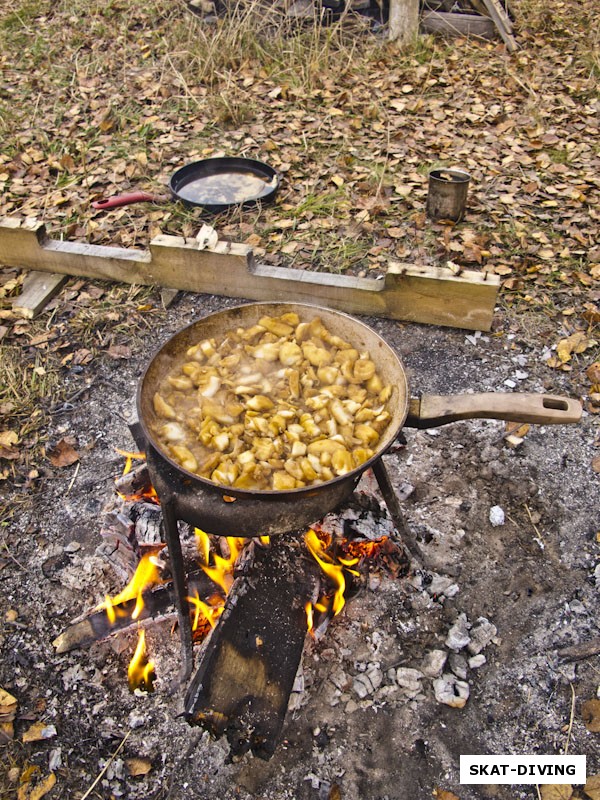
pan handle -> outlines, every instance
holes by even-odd
[[[583,414],[580,402],[566,397],[544,394],[506,393],[490,393],[440,396],[423,394],[420,398],[411,398],[409,412],[405,422],[405,426],[423,429],[434,427],[461,420],[476,418],[486,418],[536,424],[565,424],[578,422]]]
[[[167,199],[165,196],[153,194],[141,191],[131,192],[99,200],[92,202],[92,207],[102,210],[110,209],[138,202],[162,202]]]

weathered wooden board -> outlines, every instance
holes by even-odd
[[[249,564],[247,574],[237,577],[228,595],[224,611],[201,651],[198,669],[188,688],[184,704],[184,716],[192,724],[199,724],[217,737],[226,735],[234,755],[242,754],[251,749],[255,755],[268,760],[272,756],[278,744],[296,674],[301,660],[307,629],[307,621],[304,606],[312,597],[318,584],[318,569],[313,561],[303,556],[303,543],[292,539],[279,538],[266,549],[256,548],[253,563]]]
[[[483,0],[489,15],[496,25],[497,29],[509,52],[513,52],[518,49],[518,45],[512,33],[513,27],[512,22],[502,6],[497,0]]]
[[[32,271],[26,276],[23,286],[23,290],[13,303],[13,311],[28,319],[34,318],[59,291],[67,280],[67,276],[62,274]]]
[[[482,331],[490,330],[499,284],[497,275],[466,270],[456,274],[450,269],[414,266],[390,262],[384,280],[303,271],[255,264],[251,247],[221,241],[212,249],[198,250],[197,241],[162,235],[152,240],[148,250],[139,251],[122,248],[59,241],[48,238],[43,224],[4,218],[0,222],[0,265],[117,281],[133,284],[156,285],[198,293],[204,293],[250,300],[277,301],[294,300],[326,306],[351,313]]]
[[[496,37],[497,31],[494,22],[487,16],[432,11],[421,14],[421,28],[426,32],[448,34],[454,36],[473,36],[489,40]]]

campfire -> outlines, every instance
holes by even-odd
[[[234,754],[251,749],[260,757],[270,758],[277,745],[306,640],[323,638],[331,621],[364,582],[368,570],[384,565],[396,574],[405,574],[408,563],[401,545],[393,541],[395,529],[383,501],[375,495],[375,480],[367,473],[364,483],[344,509],[330,514],[298,536],[249,538],[212,536],[195,526],[177,525],[182,544],[181,557],[187,591],[184,598],[185,612],[199,664],[185,697],[184,712],[190,723],[204,726],[217,736],[226,734]],[[146,643],[147,626],[172,621],[178,606],[173,577],[177,570],[163,536],[162,509],[142,453],[121,452],[126,461],[123,473],[115,482],[115,495],[105,516],[100,552],[109,559],[118,575],[130,573],[126,586],[65,630],[53,643],[59,653],[137,629],[137,642],[127,670],[127,682],[132,692],[153,692],[159,677]],[[179,630],[185,663],[185,631]]]
[[[241,306],[203,318],[174,335],[152,359],[138,386],[139,423],[131,428],[140,453],[125,453],[125,469],[116,486],[119,503],[106,517],[104,553],[128,580],[124,589],[60,635],[54,644],[59,652],[138,627],[138,643],[127,674],[131,689],[150,691],[157,676],[145,643],[144,628],[174,614],[181,647],[179,686],[186,685],[184,717],[218,737],[226,734],[234,755],[248,751],[269,759],[276,749],[307,636],[320,637],[364,578],[364,573],[379,555],[399,574],[410,564],[424,564],[420,548],[407,526],[382,457],[399,446],[403,424],[424,428],[477,416],[555,425],[580,419],[581,405],[566,398],[544,395],[474,395],[409,397],[406,374],[398,355],[373,330],[347,315],[314,306],[269,303]]]

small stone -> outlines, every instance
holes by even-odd
[[[20,774],[20,770],[18,767],[14,767],[9,769],[7,777],[9,782],[15,784],[19,781]]]
[[[490,509],[489,516],[489,520],[492,526],[496,527],[504,525],[505,521],[505,514],[503,510],[500,506],[494,506]]]
[[[470,669],[477,669],[484,665],[487,661],[486,657],[482,654],[478,654],[471,657],[468,661],[468,665]]]
[[[450,629],[445,643],[447,647],[453,650],[458,651],[467,646],[471,640],[468,631],[470,626],[465,613],[461,613],[455,623]]]
[[[468,668],[467,659],[463,656],[454,652],[449,655],[448,661],[448,665],[452,673],[461,680],[466,680],[467,676],[467,666]]]
[[[49,754],[49,770],[52,772],[59,768],[62,764],[62,753],[61,748],[56,748],[51,750]]]
[[[71,542],[64,546],[63,550],[67,553],[74,553],[81,549],[81,543],[80,543],[76,541],[71,541]]]
[[[485,618],[483,617],[477,619],[475,626],[472,629],[470,635],[471,640],[468,645],[468,650],[471,655],[475,655],[479,653],[492,642],[497,633],[497,628]]]
[[[353,681],[353,690],[360,699],[365,698],[372,690],[370,683],[366,678],[365,675],[361,674]]]
[[[353,700],[351,699],[346,703],[345,708],[345,713],[350,714],[356,711],[359,707],[357,703]]]
[[[383,672],[377,667],[373,667],[366,672],[360,674],[353,680],[352,688],[356,695],[361,699],[363,699],[374,692],[380,686],[383,681]]]
[[[396,683],[403,688],[407,689],[410,691],[420,691],[421,687],[420,680],[424,677],[423,673],[416,669],[408,668],[398,668],[396,671]]]
[[[447,597],[453,597],[458,591],[458,586],[446,575],[440,575],[434,574],[427,589],[430,595],[444,595]],[[455,587],[457,591],[453,591]]]
[[[569,601],[569,608],[572,613],[579,615],[585,615],[588,613],[587,610],[581,601],[577,600]]]
[[[132,711],[128,717],[128,724],[131,729],[141,728],[145,723],[145,719],[143,715],[136,711]]]
[[[421,670],[426,677],[435,678],[439,677],[442,673],[445,664],[447,659],[447,655],[446,651],[437,649],[427,653],[425,656],[421,665]]]
[[[454,675],[446,673],[441,677],[433,681],[433,686],[436,700],[439,702],[454,708],[463,708],[468,700],[470,692],[469,684],[464,681],[458,680]]]

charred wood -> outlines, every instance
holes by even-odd
[[[151,491],[152,486],[150,477],[146,463],[143,463],[115,480],[115,487],[117,492],[122,495],[129,496],[140,496]]]
[[[131,629],[142,623],[149,624],[150,620],[158,623],[175,617],[174,601],[172,585],[168,583],[143,593],[144,606],[137,618],[133,621],[132,614],[136,605],[136,598],[113,606],[116,619],[112,623],[104,609],[96,611],[75,622],[59,635],[52,643],[58,653],[64,653],[77,648],[85,647]],[[191,593],[197,593],[201,598],[215,593],[216,586],[203,571],[195,571],[188,576],[188,585]]]
[[[256,547],[252,564],[246,563],[244,574],[235,580],[218,623],[203,647],[197,671],[187,691],[183,713],[190,723],[200,725],[217,737],[226,735],[234,755],[252,750],[255,755],[268,760],[273,755],[279,740],[295,678],[302,655],[307,629],[305,603],[313,596],[318,580],[316,565],[307,559],[302,539],[274,539],[268,549]]]

